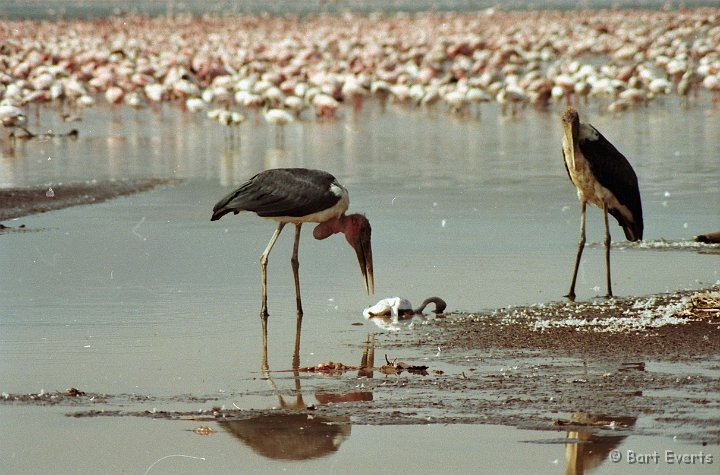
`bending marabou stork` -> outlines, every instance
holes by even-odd
[[[612,297],[610,262],[610,249],[611,241],[608,223],[608,212],[614,217],[623,229],[626,237],[630,241],[642,240],[643,230],[643,220],[640,194],[636,174],[627,159],[598,131],[590,124],[580,122],[578,113],[573,107],[568,107],[561,118],[563,130],[562,149],[565,167],[571,181],[576,187],[581,206],[580,237],[570,290],[566,297],[572,300],[575,298],[575,287],[578,269],[585,242],[585,218],[586,206],[589,201],[603,210],[605,229],[605,248],[607,297]]]
[[[303,315],[298,272],[299,267],[298,250],[302,223],[319,223],[313,230],[314,239],[322,240],[333,234],[343,232],[348,242],[355,250],[368,294],[374,292],[373,266],[371,244],[371,226],[366,217],[360,214],[345,215],[349,205],[349,195],[347,189],[339,183],[334,176],[324,171],[301,168],[281,168],[267,170],[257,174],[218,202],[214,207],[211,222],[231,212],[237,214],[242,211],[251,211],[259,216],[275,220],[280,223],[260,258],[262,277],[262,295],[261,318],[265,327],[268,315],[267,306],[267,264],[269,255],[284,226],[292,222],[296,228],[293,252],[291,261],[295,285],[298,322]]]

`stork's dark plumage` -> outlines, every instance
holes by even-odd
[[[268,169],[256,175],[218,202],[213,209],[212,221],[218,220],[226,214],[232,212],[236,214],[242,211],[251,211],[260,216],[278,221],[278,226],[260,259],[262,275],[262,300],[261,315],[264,325],[267,319],[267,278],[266,271],[269,254],[285,224],[293,223],[296,227],[293,255],[291,260],[295,284],[298,318],[303,314],[301,302],[298,272],[299,267],[298,250],[301,227],[303,223],[309,222],[320,223],[313,231],[313,236],[320,240],[340,232],[344,233],[347,241],[355,250],[368,294],[374,292],[373,266],[371,244],[371,227],[366,217],[359,214],[345,215],[349,205],[349,196],[347,190],[338,182],[334,176],[324,171],[299,168]]]
[[[566,170],[571,181],[576,187],[581,206],[581,218],[580,237],[570,290],[566,297],[575,298],[575,286],[579,264],[585,243],[585,216],[587,202],[594,204],[603,210],[605,229],[605,245],[607,296],[612,297],[610,262],[610,236],[607,213],[611,213],[623,229],[627,240],[634,241],[642,240],[643,230],[643,220],[640,194],[636,174],[627,159],[599,132],[590,124],[580,122],[578,113],[573,107],[568,107],[561,119],[563,130],[562,151]]]

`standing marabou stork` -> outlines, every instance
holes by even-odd
[[[586,206],[589,201],[603,210],[605,229],[605,248],[607,297],[612,297],[610,262],[610,249],[611,241],[608,223],[608,212],[615,218],[623,229],[627,240],[634,241],[642,240],[643,228],[643,220],[640,194],[636,174],[628,161],[605,137],[590,124],[580,122],[578,113],[573,107],[568,107],[561,118],[563,128],[562,151],[566,170],[571,181],[576,187],[581,206],[580,237],[570,290],[566,297],[575,299],[575,286],[579,264],[586,240],[585,235],[585,218]]]
[[[301,168],[281,168],[267,170],[257,174],[221,200],[214,206],[211,220],[216,221],[229,212],[251,211],[259,216],[275,220],[280,223],[260,258],[262,277],[262,295],[261,318],[265,330],[268,315],[267,306],[267,264],[269,255],[284,226],[289,223],[295,224],[296,230],[293,252],[291,261],[295,284],[298,325],[303,313],[300,295],[298,249],[302,223],[308,222],[319,223],[313,230],[314,239],[322,240],[333,234],[342,232],[356,253],[365,284],[366,292],[374,294],[374,283],[370,223],[364,215],[358,214],[345,215],[349,205],[349,195],[347,189],[339,183],[334,176],[324,171]]]

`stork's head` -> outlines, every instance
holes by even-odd
[[[561,117],[561,121],[563,128],[564,133],[569,143],[574,143],[578,137],[580,125],[579,116],[578,112],[572,107],[567,107],[567,108]]]
[[[313,236],[318,240],[324,239],[333,234],[340,232],[344,234],[348,243],[352,246],[355,251],[363,277],[367,294],[374,293],[374,285],[373,264],[371,242],[371,227],[369,221],[364,215],[358,214],[353,214],[349,215],[344,215],[324,222],[315,227],[313,231]]]

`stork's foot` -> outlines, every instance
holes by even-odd
[[[610,292],[611,293],[607,293],[604,297],[604,298],[609,299],[614,299],[614,297],[612,293]]]
[[[572,291],[565,295],[563,296],[574,303],[576,296],[574,292]]]

